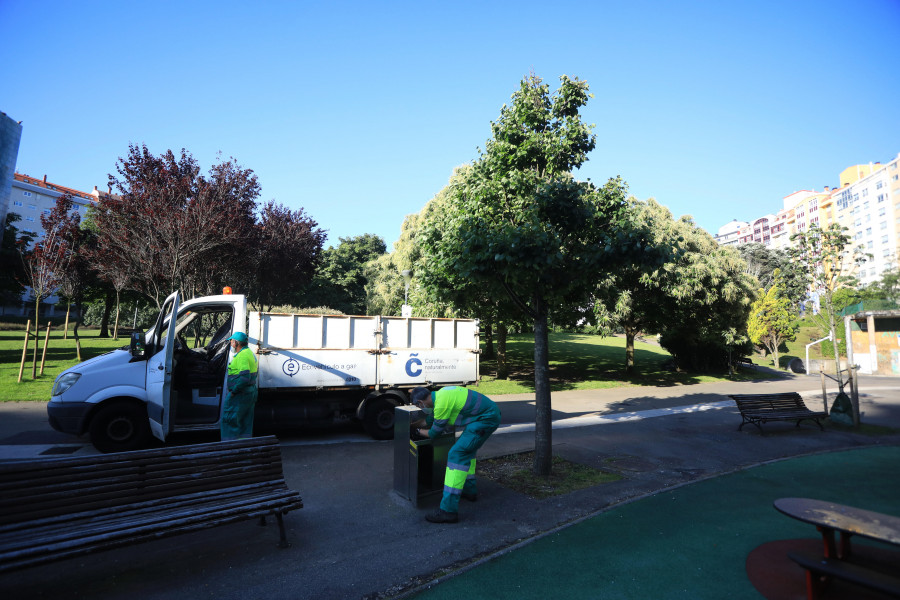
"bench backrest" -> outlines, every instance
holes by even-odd
[[[787,410],[806,409],[801,396],[797,393],[780,393],[776,394],[736,395],[729,396],[734,399],[740,410]]]
[[[0,524],[5,524],[99,509],[105,509],[179,495],[199,494],[241,486],[266,486],[275,483],[284,484],[280,449],[274,436],[256,438],[91,456],[17,461],[0,464]]]

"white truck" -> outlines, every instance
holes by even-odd
[[[388,439],[393,435],[393,407],[408,403],[408,391],[415,386],[472,384],[479,379],[479,333],[478,320],[372,316],[308,315],[248,312],[244,295],[224,295],[196,298],[182,303],[178,291],[167,298],[152,330],[133,333],[130,345],[65,369],[55,380],[47,414],[53,429],[77,435],[88,433],[94,446],[103,452],[137,449],[149,443],[151,435],[164,441],[170,433],[219,429],[227,364],[232,354],[228,340],[235,331],[245,331],[258,361],[259,398],[254,418],[257,429],[277,429],[325,425],[350,420],[360,421],[373,438]]]

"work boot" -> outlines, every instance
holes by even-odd
[[[478,498],[478,497],[477,493],[469,493],[463,492],[461,495],[462,499],[464,499],[471,502],[476,502]]]
[[[458,513],[448,512],[440,509],[433,513],[425,516],[426,520],[433,523],[458,523]]]

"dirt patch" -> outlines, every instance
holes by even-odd
[[[534,452],[530,451],[478,461],[478,475],[495,482],[509,489],[536,499],[540,499],[569,493],[581,489],[620,480],[622,476],[617,473],[603,471],[568,461],[558,456],[553,457],[550,477],[546,478],[533,474]]]

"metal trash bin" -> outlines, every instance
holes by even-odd
[[[410,501],[417,507],[422,500],[442,494],[448,454],[456,438],[455,434],[449,433],[433,439],[414,440],[412,436],[412,424],[425,416],[420,409],[414,406],[396,406],[395,410],[394,429],[394,491],[403,498]]]

